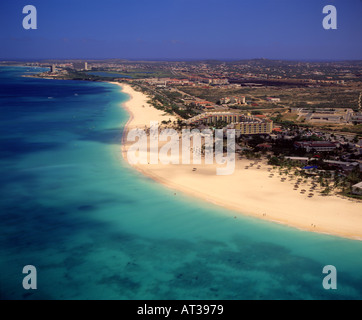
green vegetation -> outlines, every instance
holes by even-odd
[[[251,114],[254,115],[263,115],[263,113],[262,112],[257,110],[258,111],[252,111]]]
[[[352,194],[352,186],[362,181],[362,172],[357,167],[347,175],[341,175],[330,169],[330,167],[326,165],[325,167],[321,166],[322,161],[318,160],[318,170],[313,169],[308,171],[301,169],[301,163],[287,159],[282,156],[272,156],[268,155],[268,164],[273,166],[274,170],[279,166],[279,175],[288,175],[292,173],[295,177],[301,177],[300,180],[305,179],[304,183],[311,177],[315,183],[317,181],[322,189],[321,194],[326,196],[332,193],[333,190],[337,190],[341,195],[357,199],[362,200],[362,196]],[[294,167],[294,172],[291,171]],[[328,168],[331,171],[327,171]]]
[[[362,124],[358,124],[360,125],[356,125],[349,127],[344,127],[340,129],[340,131],[345,132],[353,133],[362,134]]]
[[[268,159],[268,164],[274,166],[278,166],[282,168],[285,167],[290,169],[296,167],[300,167],[300,163],[289,159],[285,159],[284,157],[280,156],[269,156]]]
[[[175,77],[170,71],[164,70],[154,70],[150,71],[146,70],[131,70],[124,73],[126,75],[133,79],[137,79],[154,78],[167,78],[171,77],[175,78]]]
[[[246,157],[249,160],[257,159],[261,159],[262,155],[260,153],[250,150],[244,150],[242,153],[242,155]]]
[[[154,107],[159,110],[165,111],[167,113],[172,115],[176,114],[180,116],[181,118],[186,119],[187,119],[195,115],[195,114],[192,110],[185,108],[187,109],[180,108],[180,106],[178,105],[171,99],[163,93],[159,92],[155,92],[143,86],[132,86],[137,90],[139,90],[148,95],[152,97],[148,102],[148,103]]]
[[[355,199],[358,200],[362,200],[362,195],[357,195],[349,193],[342,193],[344,192],[340,193],[340,194],[349,198]]]
[[[166,78],[171,77],[175,78],[175,77],[171,72],[170,70],[165,70],[154,68],[148,67],[150,68],[140,69],[132,69],[120,71],[115,71],[114,69],[106,68],[94,68],[93,67],[92,72],[97,72],[114,73],[119,72],[119,73],[128,77],[132,79],[136,79],[155,78]]]
[[[227,122],[223,121],[219,121],[221,120],[218,121],[212,125],[215,129],[222,129],[226,127],[227,126]]]

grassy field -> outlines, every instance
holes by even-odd
[[[273,87],[251,88],[243,87],[239,89],[202,88],[187,87],[183,87],[182,91],[197,97],[216,103],[223,97],[232,96],[245,96],[247,101],[254,102],[262,106],[273,105],[266,101],[266,97],[277,97],[281,99],[281,104],[285,106],[292,107],[321,108],[348,108],[357,109],[359,95],[362,90],[362,87],[355,86],[347,88],[342,86],[334,86],[332,87],[315,87],[311,88],[285,87]]]
[[[164,70],[151,70],[153,71],[147,70],[138,70],[134,69],[136,70],[131,70],[126,73],[126,75],[127,75],[134,79],[154,78],[168,78],[172,77],[175,78],[175,77],[171,72]]]

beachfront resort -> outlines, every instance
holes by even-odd
[[[158,121],[161,129],[173,129],[181,136],[182,130],[222,130],[224,134],[224,151],[226,155],[227,134],[231,129],[235,134],[235,170],[228,176],[218,176],[214,173],[220,164],[205,165],[205,140],[197,151],[203,163],[186,165],[181,161],[173,161],[181,165],[163,164],[131,164],[135,169],[167,186],[239,212],[306,230],[332,234],[353,238],[362,238],[361,196],[360,187],[362,180],[362,136],[360,116],[362,83],[353,77],[349,79],[343,71],[348,67],[337,63],[325,65],[317,63],[292,65],[286,62],[284,68],[278,61],[278,68],[292,70],[297,74],[308,74],[309,78],[302,77],[297,79],[275,69],[273,77],[262,73],[263,68],[270,68],[274,61],[253,61],[242,64],[225,63],[221,64],[190,64],[183,62],[167,63],[127,62],[90,62],[80,68],[77,61],[74,69],[67,63],[37,76],[56,78],[72,78],[93,81],[112,81],[131,97],[123,106],[132,115],[126,126],[126,132],[134,128],[145,130],[150,140],[150,121]],[[123,155],[126,160],[129,143],[123,140]],[[314,75],[322,67],[324,71],[323,77],[318,73],[319,80],[314,80]],[[350,64],[349,70],[359,70],[359,65]],[[146,150],[144,156],[150,159],[150,150]],[[165,146],[166,142],[159,142],[159,149]],[[190,156],[195,155],[192,144]],[[328,80],[332,74],[336,81]],[[121,75],[126,71],[127,77]]]
[[[319,136],[322,140],[323,133],[318,133],[309,129],[272,129],[273,122],[261,117],[244,116],[233,113],[208,113],[183,121],[176,115],[172,115],[152,106],[151,99],[137,87],[122,83],[121,90],[129,95],[131,99],[123,105],[131,116],[126,128],[126,132],[132,128],[149,129],[150,124],[149,119],[160,122],[163,128],[171,128],[181,133],[182,129],[212,129],[221,128],[225,130],[230,127],[238,128],[239,124],[249,125],[257,129],[251,133],[244,134],[240,128],[236,137],[235,170],[232,175],[216,176],[215,171],[220,165],[216,163],[184,164],[175,165],[158,163],[154,164],[131,164],[135,169],[168,187],[244,214],[314,232],[327,233],[355,239],[362,239],[362,229],[361,202],[354,186],[361,177],[361,162],[338,161],[328,160],[332,155],[346,157],[345,147],[354,152],[349,156],[354,157],[360,152],[358,141],[355,148],[351,148],[349,140],[342,142],[340,137],[334,137],[333,150],[323,149],[326,142],[317,142],[311,145],[320,149],[308,150],[298,147],[311,137]],[[122,148],[124,159],[127,159],[127,150],[133,144],[125,140]],[[259,132],[259,124],[265,124],[265,132]],[[205,155],[202,147],[200,152],[203,159]],[[165,145],[164,141],[159,143],[160,149]],[[150,157],[149,149],[146,156]]]

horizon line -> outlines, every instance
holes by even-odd
[[[218,61],[222,62],[245,61],[259,60],[264,61],[282,61],[305,62],[362,62],[362,57],[358,59],[310,59],[276,58],[226,58],[93,58],[81,57],[57,58],[4,58],[0,57],[0,62],[16,61],[19,62],[36,61],[59,60],[78,60],[85,61],[83,60],[94,61],[121,60],[133,62],[132,61],[138,62],[142,61],[151,62],[178,62],[201,61]]]

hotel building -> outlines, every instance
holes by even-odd
[[[226,129],[235,129],[237,136],[243,135],[266,134],[270,134],[273,129],[273,121],[265,118],[259,118],[251,116],[247,116],[239,113],[232,113],[215,112],[211,113],[204,113],[190,119],[186,120],[186,124],[206,124],[211,126],[219,122],[224,122],[227,124]]]
[[[325,141],[301,141],[293,143],[296,149],[301,148],[306,150],[306,152],[329,152],[334,151],[337,147],[336,143]]]

